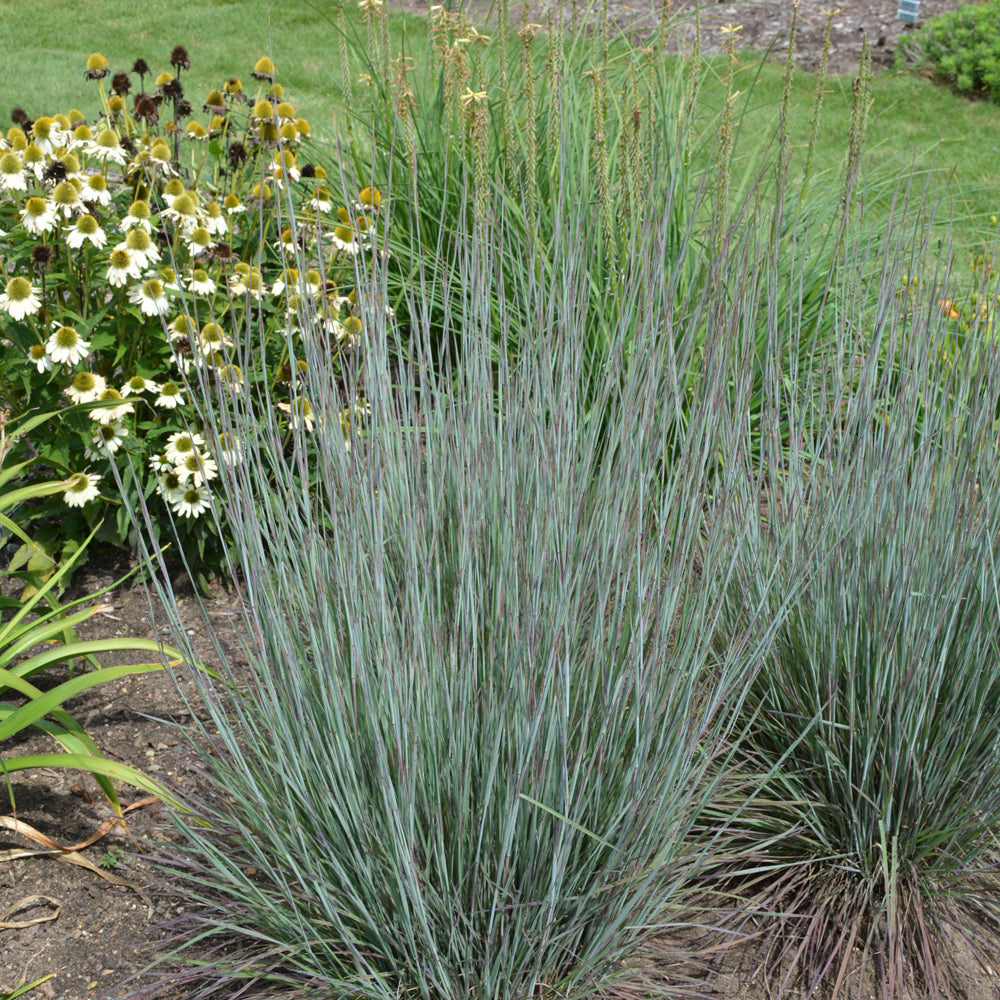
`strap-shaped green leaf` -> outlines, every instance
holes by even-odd
[[[66,768],[87,771],[96,776],[101,775],[113,780],[124,782],[150,794],[155,795],[176,808],[184,809],[181,802],[167,791],[163,785],[135,768],[106,758],[77,754],[54,753],[21,756],[4,760],[4,768],[9,772],[43,767]]]
[[[30,693],[39,691],[9,670],[0,670],[0,684],[6,684],[31,699],[0,723],[0,742],[56,710],[70,698],[93,687],[129,676],[163,669],[164,663],[122,665],[85,673],[64,682],[49,691],[36,695]],[[107,644],[95,643],[80,643],[78,646],[101,646],[108,649]],[[131,648],[126,645],[117,648]]]

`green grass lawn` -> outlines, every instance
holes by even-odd
[[[0,80],[0,119],[7,128],[12,107],[22,106],[31,117],[76,108],[95,115],[99,105],[97,84],[82,79],[87,54],[98,50],[108,58],[112,71],[129,68],[142,56],[157,73],[168,68],[172,46],[185,45],[192,67],[184,76],[186,95],[198,112],[206,92],[234,74],[251,86],[250,69],[259,56],[270,53],[278,68],[278,78],[299,112],[309,118],[317,138],[330,141],[335,136],[338,111],[342,114],[342,47],[337,26],[341,5],[324,0],[310,3],[293,0],[278,7],[263,0],[157,3],[139,18],[128,5],[112,0],[95,0],[84,7],[61,9],[58,35],[38,31],[50,15],[50,6],[40,0],[0,0],[0,14],[8,40],[6,65]],[[948,202],[941,216],[953,220],[952,245],[959,256],[992,242],[997,230],[989,218],[1000,213],[1000,165],[987,138],[1000,131],[1000,106],[967,100],[924,78],[904,72],[882,71],[874,78],[867,161],[891,182],[912,171],[918,184],[932,172]],[[762,150],[755,137],[772,134],[781,99],[783,67],[779,61],[762,65],[754,53],[741,54],[735,82],[743,142],[737,140],[733,175],[752,172]],[[815,154],[816,173],[834,185],[843,161],[850,111],[851,77],[828,78]],[[815,76],[797,72],[793,84],[790,127],[794,148],[804,149],[814,105]],[[708,154],[724,88],[725,60],[710,62],[700,97],[700,125]],[[391,19],[391,46],[394,54],[404,48],[419,58],[425,47],[426,29],[424,19],[400,14]],[[357,36],[351,53],[364,51],[364,29],[354,3],[343,7],[346,29]],[[366,70],[355,53],[354,78]]]
[[[892,183],[911,173],[919,186],[933,173],[938,192],[948,198],[941,219],[954,218],[953,246],[957,254],[993,241],[998,229],[988,218],[1000,214],[1000,169],[993,143],[983,139],[1000,134],[1000,106],[982,101],[973,101],[953,94],[950,89],[908,72],[883,70],[873,80],[866,161]],[[762,65],[750,54],[742,56],[736,79],[745,136],[772,132],[781,101],[783,66],[779,62]],[[853,78],[833,77],[827,80],[814,163],[835,184],[846,146]],[[816,79],[812,74],[797,73],[793,82],[790,133],[800,152],[807,140],[813,108]],[[724,64],[716,63],[717,71],[705,82],[701,103],[704,108],[718,107],[723,93]],[[734,171],[751,170],[758,148],[752,143],[738,144]]]

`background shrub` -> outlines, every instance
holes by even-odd
[[[927,20],[912,41],[900,46],[897,52],[897,61],[913,60],[932,69],[938,77],[954,85],[959,91],[974,94],[984,93],[993,101],[1000,101],[1000,2],[992,0],[982,4],[963,4],[956,9]]]

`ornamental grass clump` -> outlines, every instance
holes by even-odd
[[[726,352],[746,337],[721,288],[710,307],[719,329],[702,370],[695,329],[664,342],[661,322],[672,281],[661,269],[665,223],[645,233],[650,252],[631,275],[634,303],[607,332],[608,356],[601,365],[580,350],[589,296],[590,232],[571,206],[555,243],[526,253],[517,279],[533,332],[513,361],[493,350],[518,317],[503,308],[502,225],[459,232],[455,263],[410,289],[407,337],[384,306],[386,265],[376,254],[359,259],[358,303],[366,420],[362,437],[314,338],[304,340],[304,366],[290,373],[305,414],[289,440],[256,420],[251,386],[229,410],[202,413],[209,441],[239,439],[244,461],[220,471],[219,486],[234,523],[249,672],[203,690],[208,710],[205,795],[191,802],[194,819],[176,818],[182,842],[170,876],[199,910],[178,924],[178,957],[191,959],[186,971],[165,975],[162,987],[228,991],[255,982],[276,996],[588,997],[616,980],[636,976],[636,948],[656,930],[686,921],[701,892],[698,876],[724,845],[724,834],[697,829],[732,748],[731,718],[765,645],[737,632],[723,649],[713,642],[725,575],[699,575],[700,559],[733,563],[733,538],[705,523],[709,496],[721,505],[732,490],[743,429],[726,404],[730,391],[745,392],[744,376]],[[463,347],[441,365],[431,342],[436,307],[432,286],[451,303],[446,321]],[[254,332],[248,328],[233,349],[240,364],[253,365]],[[728,268],[745,275],[748,248],[733,247]],[[681,412],[680,385],[691,385],[694,401]]]
[[[938,286],[915,290],[902,276],[930,269],[927,232],[917,228],[880,247],[883,270],[876,283],[839,283],[831,297],[838,307],[837,333],[816,369],[828,373],[813,386],[811,402],[776,389],[771,421],[782,407],[796,405],[817,449],[771,448],[763,477],[761,529],[747,534],[733,593],[740,610],[723,616],[722,636],[745,628],[748,594],[758,594],[778,627],[775,641],[744,702],[740,765],[749,780],[762,782],[761,796],[745,816],[744,848],[766,874],[730,885],[763,915],[756,920],[760,958],[779,989],[795,984],[852,996],[869,987],[890,996],[954,989],[968,981],[967,957],[991,974],[1000,941],[1000,744],[1000,599],[997,540],[1000,536],[1000,472],[996,418],[1000,397],[995,317],[984,312],[957,343],[954,327],[938,303],[950,297],[944,270]],[[806,581],[785,612],[775,602],[789,582]],[[848,259],[866,251],[853,238]]]

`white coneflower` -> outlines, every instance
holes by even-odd
[[[289,415],[289,427],[293,430],[304,426],[307,432],[312,432],[314,428],[315,415],[310,403],[305,397],[296,397],[291,404],[278,403],[278,408]]]
[[[142,282],[129,288],[128,297],[133,304],[138,305],[143,314],[149,316],[164,316],[169,308],[169,303],[165,295],[162,282],[154,278]]]
[[[120,166],[124,165],[128,158],[128,154],[122,146],[116,133],[110,127],[101,131],[94,140],[86,144],[84,148],[87,155],[92,156],[104,163],[114,163]]]
[[[184,461],[176,466],[174,471],[182,482],[190,482],[195,486],[199,486],[215,478],[218,474],[218,468],[216,463],[206,452],[194,451]]]
[[[177,432],[168,437],[164,453],[168,461],[172,462],[174,466],[181,465],[189,456],[198,452],[205,444],[204,439],[198,433],[182,432]]]
[[[307,207],[318,213],[328,212],[332,209],[333,204],[329,190],[326,186],[320,185],[316,190],[313,198],[306,202]]]
[[[22,160],[15,152],[9,151],[0,156],[0,190],[26,190],[27,185],[26,171]]]
[[[120,449],[122,442],[129,434],[127,427],[119,421],[107,423],[101,423],[91,438],[91,443],[96,458],[100,458],[115,454]]]
[[[174,200],[178,197],[187,193],[187,190],[181,180],[175,177],[168,181],[164,186],[160,193],[161,199],[168,208],[172,206]],[[167,155],[170,155],[169,147],[167,147]]]
[[[348,350],[356,348],[360,344],[363,327],[361,320],[355,316],[348,316],[339,326],[337,332],[338,342],[343,349]]]
[[[186,518],[196,518],[211,507],[211,496],[206,486],[202,484],[197,486],[189,486],[177,499],[169,501],[175,513]]]
[[[156,382],[137,374],[133,376],[122,386],[121,391],[122,396],[125,397],[134,393],[140,393],[144,392],[157,393],[161,391],[159,386]]]
[[[54,211],[62,213],[63,217],[68,219],[73,214],[84,210],[80,190],[71,180],[63,180],[57,184],[52,193],[52,204]]]
[[[96,247],[103,248],[107,240],[107,236],[94,217],[89,214],[85,214],[76,220],[75,225],[67,230],[66,244],[74,249],[79,249],[87,242]]]
[[[32,284],[30,280],[22,276],[17,276],[7,282],[4,292],[0,294],[0,309],[5,310],[14,320],[19,320],[31,315],[35,315],[41,308],[42,302],[39,292]]]
[[[100,481],[100,477],[87,472],[75,474],[68,489],[64,492],[63,497],[66,504],[71,507],[81,507],[88,502],[96,498],[99,494],[98,485]]]
[[[182,499],[187,488],[176,473],[171,467],[170,471],[162,473],[158,478],[157,491],[168,503],[173,504]]]
[[[148,233],[152,232],[151,211],[147,202],[143,200],[136,200],[130,205],[128,213],[119,221],[120,228],[124,232],[134,228],[142,228]]]
[[[303,284],[303,292],[307,291],[311,293],[314,298],[319,298],[323,291],[323,283],[322,276],[317,269],[311,268],[306,273]]]
[[[111,203],[112,195],[105,178],[100,174],[93,174],[88,176],[80,197],[86,202],[93,202],[103,207],[107,206]]]
[[[241,203],[238,197],[234,194],[229,194],[224,199],[223,206],[227,214],[231,215],[243,213],[247,211],[246,206]]]
[[[168,143],[161,138],[154,141],[147,149],[143,149],[129,166],[128,173],[132,174],[143,170],[155,172],[176,181],[177,171],[172,164],[172,152]],[[165,200],[173,195],[162,191]]]
[[[20,151],[26,171],[32,175],[36,181],[42,181],[46,167],[48,166],[49,160],[34,143],[30,143]]]
[[[107,388],[105,379],[88,371],[81,371],[75,374],[69,386],[64,390],[66,395],[74,404],[81,403],[89,403],[98,399]]]
[[[181,280],[177,275],[174,269],[168,265],[161,265],[158,272],[159,280],[161,280],[165,290],[177,292],[183,292],[183,285]]]
[[[263,297],[263,291],[259,269],[247,267],[246,272],[240,269],[230,278],[230,288],[234,295],[241,295],[248,294],[257,301]]]
[[[232,347],[232,340],[226,337],[221,327],[212,321],[203,326],[199,334],[199,347],[203,354],[207,357]]]
[[[36,343],[31,346],[28,351],[28,363],[35,365],[38,372],[41,373],[47,372],[52,370],[53,366],[52,360],[47,353],[45,345]]]
[[[197,267],[192,273],[191,277],[188,283],[188,289],[195,294],[205,296],[210,296],[214,294],[217,289],[217,284],[208,274],[206,270]]]
[[[337,226],[327,237],[336,250],[347,255],[356,255],[361,251],[361,246],[357,239],[353,229],[346,226]]]
[[[231,364],[219,364],[214,373],[221,384],[230,390],[235,394],[239,394],[242,390],[243,386],[242,370],[239,366]],[[220,358],[219,354],[213,357]]]
[[[299,282],[299,271],[295,268],[285,268],[281,275],[275,281],[271,289],[271,294],[275,296],[281,295],[287,289],[289,289],[289,293],[293,292],[298,288]]]
[[[34,120],[32,127],[32,140],[42,152],[51,155],[58,149],[66,146],[70,140],[71,134],[62,128],[60,124],[48,116],[42,116]]]
[[[101,424],[108,424],[116,422],[126,415],[134,413],[134,406],[131,402],[123,401],[122,395],[114,388],[108,387],[98,396],[95,402],[120,401],[118,405],[97,408],[89,412],[89,417]]]
[[[170,342],[193,339],[197,334],[198,330],[192,318],[186,314],[180,314],[168,325]]]
[[[108,261],[107,278],[109,284],[115,287],[122,287],[130,281],[141,279],[142,270],[129,250],[124,247],[117,247],[110,253]]]
[[[161,254],[153,242],[150,235],[144,228],[136,227],[128,231],[124,240],[117,245],[115,249],[127,249],[139,268],[144,269],[159,263]]]
[[[198,225],[186,231],[185,238],[189,253],[193,256],[199,256],[205,253],[214,247],[217,241],[213,239],[212,235],[205,226]]]
[[[216,451],[217,456],[222,462],[228,466],[236,465],[243,461],[243,452],[241,443],[238,437],[228,431],[222,432],[219,436],[219,447]]]
[[[217,201],[209,201],[202,208],[202,224],[212,235],[225,235],[229,230],[229,225],[222,208]]]
[[[22,225],[26,232],[32,235],[41,235],[55,229],[57,224],[57,217],[54,207],[44,198],[36,196],[27,199],[24,208],[19,211]]]
[[[200,215],[197,196],[193,192],[185,191],[173,199],[168,208],[164,209],[160,216],[173,220],[185,233],[200,225]]]
[[[67,326],[58,326],[48,339],[46,346],[49,355],[55,363],[73,365],[85,359],[90,351],[90,343],[81,338],[74,328]]]
[[[157,398],[154,402],[155,406],[167,409],[173,409],[185,403],[181,388],[174,381],[167,381],[162,384],[159,389],[159,394]]]

